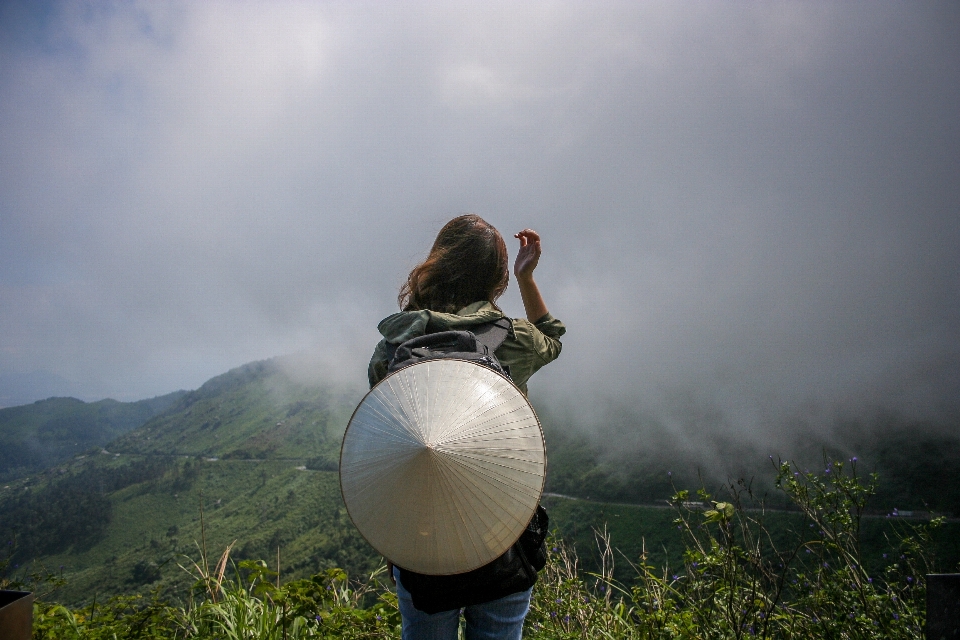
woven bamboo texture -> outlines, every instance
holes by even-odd
[[[409,366],[387,377],[364,397],[349,422],[341,449],[340,472],[341,489],[348,513],[360,532],[376,550],[399,566],[427,575],[449,575],[473,570],[498,557],[517,540],[534,513],[543,489],[546,460],[542,430],[535,412],[518,388],[496,372],[477,364],[458,360],[435,360]]]

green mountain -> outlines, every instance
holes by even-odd
[[[42,569],[63,574],[67,584],[51,597],[73,605],[114,594],[157,590],[181,598],[194,579],[185,570],[204,553],[212,565],[230,544],[232,558],[265,560],[285,578],[303,577],[336,565],[355,575],[374,569],[380,559],[353,527],[341,501],[336,471],[342,432],[363,391],[320,382],[303,358],[283,357],[249,364],[212,379],[197,390],[156,399],[140,427],[123,432],[101,450],[101,443],[35,474],[0,484],[0,559],[9,558],[8,573],[21,574]],[[646,455],[611,454],[603,433],[588,437],[548,411],[541,411],[549,454],[547,491],[576,498],[546,497],[554,527],[583,551],[585,568],[592,568],[593,530],[608,525],[615,545],[634,560],[645,543],[654,561],[676,565],[680,548],[671,511],[662,502],[677,488],[697,488],[702,480],[715,494],[722,479],[698,478],[697,469],[704,461],[665,442],[652,443]],[[887,430],[860,463],[865,470],[878,469],[888,493],[876,502],[876,510],[953,504],[955,488],[960,487],[960,448],[956,438],[907,424],[908,430]],[[766,476],[769,461],[762,452],[743,448],[728,455],[757,479],[754,485],[776,496]],[[79,414],[103,403],[39,402],[63,424],[74,424]],[[884,520],[875,517],[869,525],[871,540],[884,541]],[[788,529],[796,516],[787,513],[770,515],[773,526]],[[947,538],[960,541],[957,524],[950,524]],[[960,549],[945,552],[947,562],[960,557]]]
[[[236,541],[232,557],[274,559],[280,551],[284,576],[304,576],[336,564],[357,573],[372,569],[379,559],[350,524],[341,501],[336,471],[342,432],[362,391],[320,384],[309,373],[309,363],[293,356],[248,364],[212,379],[195,391],[176,395],[164,410],[106,445],[106,450],[94,449],[36,475],[0,487],[0,543],[7,547],[13,572],[41,565],[56,572],[61,566],[68,583],[56,596],[66,602],[86,602],[93,596],[158,588],[178,594],[191,578],[176,565],[206,549],[214,562],[226,546]],[[201,527],[201,501],[205,512]]]
[[[120,402],[110,399],[88,403],[72,398],[52,398],[21,406],[0,409],[0,482],[37,472],[67,460],[88,449],[102,446],[124,433],[142,425],[148,420],[167,409],[187,392],[179,391],[166,395],[136,402]]]
[[[342,504],[336,472],[307,470],[293,462],[162,458],[121,454],[77,460],[35,480],[30,486],[11,486],[0,505],[0,544],[11,550],[9,577],[23,576],[41,570],[64,576],[67,584],[48,598],[75,605],[117,594],[159,590],[175,601],[187,595],[194,580],[181,566],[191,569],[191,561],[201,562],[203,548],[212,566],[231,543],[233,559],[264,559],[275,569],[279,552],[283,579],[308,576],[331,566],[345,567],[354,576],[372,570],[380,560],[353,527]]]
[[[127,454],[218,457],[224,459],[283,459],[300,460],[312,468],[336,470],[342,433],[355,405],[362,396],[362,390],[338,388],[318,383],[314,378],[302,374],[304,364],[295,357],[285,357],[247,364],[212,379],[196,390],[185,394],[164,412],[137,429],[122,436],[110,445],[111,452]]]

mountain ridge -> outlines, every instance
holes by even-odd
[[[282,458],[308,460],[335,470],[339,455],[340,437],[360,395],[358,390],[320,383],[314,378],[297,376],[294,356],[282,356],[246,364],[210,379],[195,391],[188,392],[166,410],[112,442],[109,448],[116,453],[134,454],[203,456],[230,459],[277,459]]]
[[[151,418],[166,410],[188,392],[176,391],[168,394],[134,402],[120,402],[109,398],[89,403],[70,397],[53,397],[28,404],[0,409],[0,482],[34,473],[61,463],[91,448],[102,447],[124,433],[139,427]]]

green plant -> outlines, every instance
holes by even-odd
[[[768,513],[747,482],[730,483],[722,501],[701,488],[693,501],[689,491],[677,491],[673,499],[678,530],[686,548],[681,566],[655,565],[645,547],[635,561],[627,558],[636,575],[629,585],[614,579],[615,552],[605,528],[594,532],[600,555],[598,571],[583,572],[574,549],[555,536],[548,541],[548,561],[534,590],[524,636],[540,640],[611,638],[649,639],[686,638],[921,638],[924,615],[924,573],[932,570],[932,535],[943,519],[916,527],[903,522],[893,529],[886,566],[874,574],[865,569],[860,546],[860,527],[867,501],[876,489],[876,476],[858,477],[855,461],[826,463],[822,473],[798,472],[791,463],[778,463],[776,486],[794,506],[792,531],[772,530],[764,523]],[[210,569],[204,543],[197,545],[201,557],[188,563],[194,586],[183,605],[173,605],[157,595],[118,597],[72,611],[59,605],[37,604],[36,639],[165,638],[178,639],[399,638],[400,618],[395,595],[383,578],[383,565],[361,582],[351,582],[344,571],[334,568],[284,585],[263,560],[230,561],[231,544]]]
[[[859,478],[855,461],[826,463],[823,474],[800,473],[789,463],[779,463],[776,485],[797,509],[792,536],[774,536],[764,523],[766,511],[746,481],[731,483],[725,500],[720,501],[701,488],[694,502],[689,491],[677,491],[672,501],[678,516],[675,522],[686,544],[682,569],[652,566],[645,548],[634,567],[638,577],[630,588],[613,579],[613,552],[606,532],[596,533],[601,555],[601,571],[584,575],[577,571],[575,556],[558,541],[553,541],[551,558],[536,589],[527,625],[530,638],[557,638],[921,638],[925,611],[923,573],[930,570],[930,533],[943,523],[941,518],[920,526],[902,525],[892,542],[891,561],[880,576],[871,576],[863,567],[859,542],[860,525],[866,503],[876,488],[877,477]]]
[[[34,640],[117,640],[124,639],[185,638],[181,633],[181,611],[164,600],[155,592],[151,597],[141,595],[117,596],[102,604],[94,600],[91,606],[73,610],[58,604],[36,603],[34,611]]]
[[[269,569],[263,560],[244,560],[232,566],[233,580],[224,580],[232,544],[223,553],[212,572],[200,544],[201,557],[199,561],[192,561],[195,599],[181,612],[179,625],[185,638],[228,638],[232,640],[262,640],[306,638],[389,638],[396,637],[400,622],[395,595],[385,588],[380,579],[386,568],[382,565],[363,582],[353,584],[341,569],[330,569],[309,579],[280,584],[278,573]]]

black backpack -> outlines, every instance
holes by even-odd
[[[545,541],[549,521],[546,511],[540,505],[517,542],[499,557],[486,565],[467,573],[443,576],[424,575],[398,567],[402,585],[411,593],[414,605],[417,609],[430,614],[482,603],[527,590],[535,584],[538,571],[546,565]],[[471,331],[448,331],[425,334],[396,345],[388,345],[388,374],[422,361],[450,358],[470,361],[488,367],[509,378],[509,370],[500,363],[494,353],[513,329],[509,319],[503,318],[496,321],[477,326]]]
[[[387,348],[389,360],[387,371],[391,373],[407,366],[428,360],[452,358],[470,361],[490,368],[509,377],[509,370],[502,366],[494,354],[512,330],[512,325],[509,319],[501,318],[495,321],[476,326],[473,330],[458,330],[429,333],[408,340],[398,345],[388,344]]]

